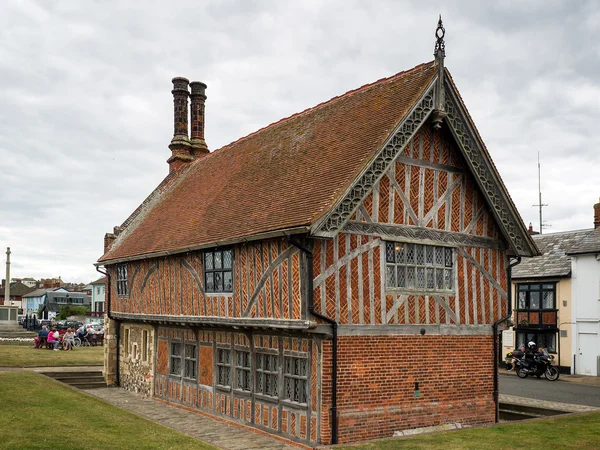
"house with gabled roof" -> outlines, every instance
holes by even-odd
[[[390,436],[399,431],[448,423],[467,425],[493,423],[497,418],[497,383],[495,334],[510,315],[509,271],[520,257],[538,254],[445,65],[444,30],[440,20],[436,33],[435,60],[364,86],[266,127],[210,153],[204,139],[205,84],[174,78],[174,135],[170,145],[169,174],[126,221],[105,236],[105,253],[97,262],[107,274],[107,314],[105,371],[107,382],[172,404],[184,406],[307,445],[330,444]]]
[[[594,206],[594,228],[545,234],[536,234],[533,238],[541,254],[535,257],[523,259],[522,263],[514,268],[512,277],[515,300],[512,329],[503,331],[503,348],[505,352],[523,346],[532,341],[555,356],[562,372],[586,375],[600,376],[598,368],[600,361],[600,276],[600,202]]]

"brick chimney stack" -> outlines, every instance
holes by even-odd
[[[179,169],[194,159],[191,153],[191,146],[188,131],[188,97],[190,96],[188,88],[189,82],[186,78],[181,77],[177,77],[172,79],[173,87],[172,93],[174,100],[174,135],[169,146],[172,152],[171,157],[167,160],[171,172]]]
[[[599,230],[600,228],[600,200],[599,198],[599,203],[595,204],[594,207],[594,226],[595,230]]]
[[[207,145],[204,138],[205,114],[205,102],[206,98],[205,91],[207,87],[204,83],[196,81],[190,83],[191,91],[191,144],[192,148],[191,153],[195,158],[197,158],[209,153]]]

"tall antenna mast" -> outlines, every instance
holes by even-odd
[[[541,180],[541,174],[540,155],[538,150],[538,185],[539,203],[536,205],[531,205],[534,206],[538,206],[539,208],[539,233],[542,234],[542,230],[544,226],[548,226],[543,224],[543,220],[542,211],[543,207],[548,206],[548,204],[544,204],[542,203]]]

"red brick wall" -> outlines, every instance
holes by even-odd
[[[486,424],[494,421],[492,346],[492,336],[401,335],[388,336],[340,336],[338,344],[338,438],[340,443],[370,439],[389,437],[396,431],[449,423],[460,423],[464,425]],[[321,421],[322,442],[329,442],[330,430],[329,413],[332,384],[324,382],[322,388],[323,407]],[[323,344],[323,380],[329,379],[331,347],[327,342]],[[415,397],[415,382],[419,383],[420,397]]]

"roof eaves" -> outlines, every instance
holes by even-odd
[[[247,242],[278,237],[285,237],[293,235],[307,233],[311,229],[307,226],[297,227],[272,231],[253,235],[206,243],[179,249],[142,254],[119,258],[109,259],[101,259],[93,265],[98,266],[102,266],[132,261],[149,259],[164,256],[168,256],[190,252],[210,248],[227,246],[243,242]]]

